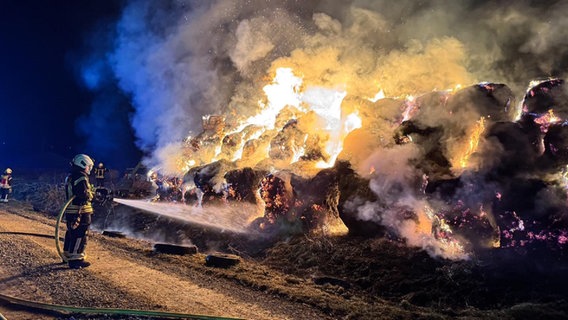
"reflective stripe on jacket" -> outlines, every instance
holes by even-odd
[[[105,177],[104,175],[105,175],[106,168],[96,168],[94,169],[95,171],[95,176],[97,179],[101,179]]]
[[[67,177],[66,182],[66,196],[69,200],[72,196],[76,196],[75,197],[65,212],[69,214],[86,213],[93,213],[93,208],[91,202],[94,196],[94,192],[86,174],[80,173],[74,173]]]

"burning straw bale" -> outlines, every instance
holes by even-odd
[[[214,202],[225,201],[229,205],[232,201],[259,204],[264,207],[264,215],[251,223],[253,229],[257,228],[266,232],[279,230],[288,233],[320,231],[331,233],[345,228],[339,215],[338,206],[339,202],[338,175],[335,169],[324,170],[311,179],[284,172],[269,174],[265,171],[248,168],[224,171],[228,167],[216,161],[216,163],[196,168],[185,177],[193,177],[195,184],[203,193],[203,206]],[[221,180],[225,190],[219,187]],[[218,179],[222,174],[222,179]]]
[[[337,171],[333,168],[320,171],[314,178],[309,179],[293,176],[291,181],[296,199],[295,204],[295,209],[298,213],[304,225],[304,230],[321,230],[323,234],[344,233],[346,228],[339,215],[338,209],[340,196]]]
[[[539,154],[538,145],[539,129],[530,123],[516,122],[497,122],[488,127],[486,135],[485,143],[481,145],[482,151],[479,156],[484,169],[488,171],[492,175],[496,177],[508,177],[526,173],[535,168]]]
[[[200,199],[195,199],[198,201],[197,204],[201,205],[203,201],[212,201],[219,202],[227,198],[226,182],[224,178],[224,174],[235,167],[227,161],[221,160],[223,161],[218,161],[205,165],[193,168],[188,172],[186,174],[183,179],[186,183],[193,184],[201,193]],[[191,205],[192,203],[192,198],[189,198]]]
[[[350,234],[355,235],[359,235],[372,237],[384,235],[386,230],[384,226],[371,221],[365,221],[359,218],[357,208],[367,202],[373,202],[377,201],[377,195],[370,189],[368,180],[361,177],[351,168],[349,163],[343,162],[338,162],[335,167],[338,175],[338,186],[340,194],[338,205],[338,213],[348,229]]]
[[[544,137],[544,156],[549,163],[550,169],[557,171],[568,164],[568,127],[563,123],[560,124],[556,123],[550,125]]]
[[[523,112],[537,116],[541,116],[549,113],[552,108],[555,114],[562,119],[568,119],[568,92],[563,79],[549,79],[536,84],[526,92],[523,102]]]
[[[229,186],[228,200],[241,201],[257,204],[258,200],[257,194],[258,186],[263,177],[267,175],[267,172],[263,171],[257,171],[247,167],[242,169],[232,170],[226,173],[224,176]]]
[[[322,171],[313,178],[306,178],[292,174],[280,177],[270,174],[261,181],[261,196],[265,204],[265,215],[256,222],[261,229],[290,233],[320,233],[325,234],[344,233],[346,229],[339,215],[338,209],[339,198],[338,179],[336,171],[331,169]]]
[[[294,225],[298,222],[290,212],[294,200],[292,190],[288,176],[278,176],[274,174],[269,174],[261,180],[260,195],[261,198],[264,202],[265,211],[261,221],[256,222],[261,230],[266,230],[272,232],[276,232],[288,222],[291,224],[288,228],[292,229]]]
[[[251,229],[268,233],[327,233],[338,227],[347,228],[350,235],[404,239],[411,245],[420,245],[427,250],[448,245],[459,250],[477,250],[489,247],[525,244],[536,241],[564,242],[563,228],[566,223],[565,165],[568,161],[567,134],[554,115],[557,108],[563,110],[566,98],[562,81],[554,80],[537,85],[528,92],[523,103],[524,108],[520,118],[516,121],[515,98],[509,86],[496,83],[482,83],[451,91],[435,91],[416,98],[368,100],[347,95],[341,105],[343,114],[357,111],[362,118],[358,129],[346,132],[343,148],[334,165],[325,169],[315,165],[318,160],[328,161],[329,155],[321,147],[325,134],[311,132],[309,124],[316,123],[319,116],[314,111],[296,115],[299,109],[289,106],[280,110],[276,127],[263,131],[260,125],[252,125],[224,137],[219,160],[190,169],[183,181],[195,185],[197,191],[183,199],[190,205],[227,204],[242,202],[258,205],[259,218],[251,223]],[[227,160],[233,156],[240,150],[243,156],[237,160]],[[208,153],[217,148],[207,142]],[[557,105],[544,107],[547,102]],[[547,230],[552,223],[555,230]]]
[[[421,171],[433,180],[436,180],[451,177],[452,175],[450,162],[444,153],[444,147],[441,142],[443,134],[443,130],[440,126],[436,127],[422,127],[422,125],[411,120],[408,120],[401,123],[394,136],[396,143],[401,145],[411,142],[422,147],[423,157],[413,161],[417,169]]]
[[[513,121],[516,115],[515,104],[515,97],[511,89],[506,84],[486,83],[476,84],[458,91],[447,99],[447,112],[454,113],[466,110],[469,112],[474,111],[480,116],[490,119],[495,122],[500,121]]]
[[[391,98],[386,98],[373,102],[355,97],[347,96],[344,100],[342,106],[348,110],[356,106],[360,115],[362,123],[360,128],[355,129],[348,134],[344,141],[343,149],[338,159],[350,162],[355,168],[366,159],[373,154],[376,150],[390,146],[394,143],[393,138],[395,132],[403,119],[402,113],[406,107],[405,101]]]

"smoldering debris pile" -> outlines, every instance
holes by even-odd
[[[563,80],[553,79],[539,83],[528,90],[521,102],[522,110],[517,114],[517,102],[511,90],[504,84],[483,83],[452,92],[434,92],[412,99],[396,100],[358,101],[363,125],[345,138],[343,151],[332,168],[323,169],[314,175],[305,175],[299,170],[270,170],[265,166],[240,168],[233,162],[222,160],[190,169],[180,184],[194,186],[190,191],[178,193],[176,200],[192,205],[202,205],[245,202],[260,205],[259,217],[250,223],[251,230],[275,234],[312,233],[335,234],[348,230],[349,234],[370,237],[384,236],[426,249],[432,254],[450,258],[467,258],[469,253],[485,248],[542,247],[553,250],[563,250],[568,240],[567,192],[568,134],[565,122],[568,118],[568,97]],[[344,103],[353,103],[354,98],[346,97]],[[284,133],[289,129],[289,123],[281,128]],[[280,142],[284,135],[277,135]],[[391,112],[392,118],[384,117]]]

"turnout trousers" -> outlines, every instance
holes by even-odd
[[[11,190],[10,188],[0,188],[0,201],[4,202],[8,202],[8,195],[10,194]]]
[[[65,213],[67,230],[65,234],[64,245],[64,255],[69,261],[74,260],[83,260],[85,257],[85,249],[87,244],[88,232],[91,222],[91,213]]]

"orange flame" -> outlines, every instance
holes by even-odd
[[[482,135],[485,130],[485,118],[481,117],[470,130],[469,138],[467,143],[461,147],[457,147],[457,149],[454,153],[455,155],[451,162],[452,162],[453,166],[453,170],[463,170],[471,166],[470,161],[471,156],[476,152],[479,144],[480,139]]]
[[[554,113],[552,109],[550,109],[547,114],[546,114],[535,119],[534,122],[540,125],[542,133],[546,133],[547,132],[550,125],[558,122],[562,120],[561,119],[557,117]]]

